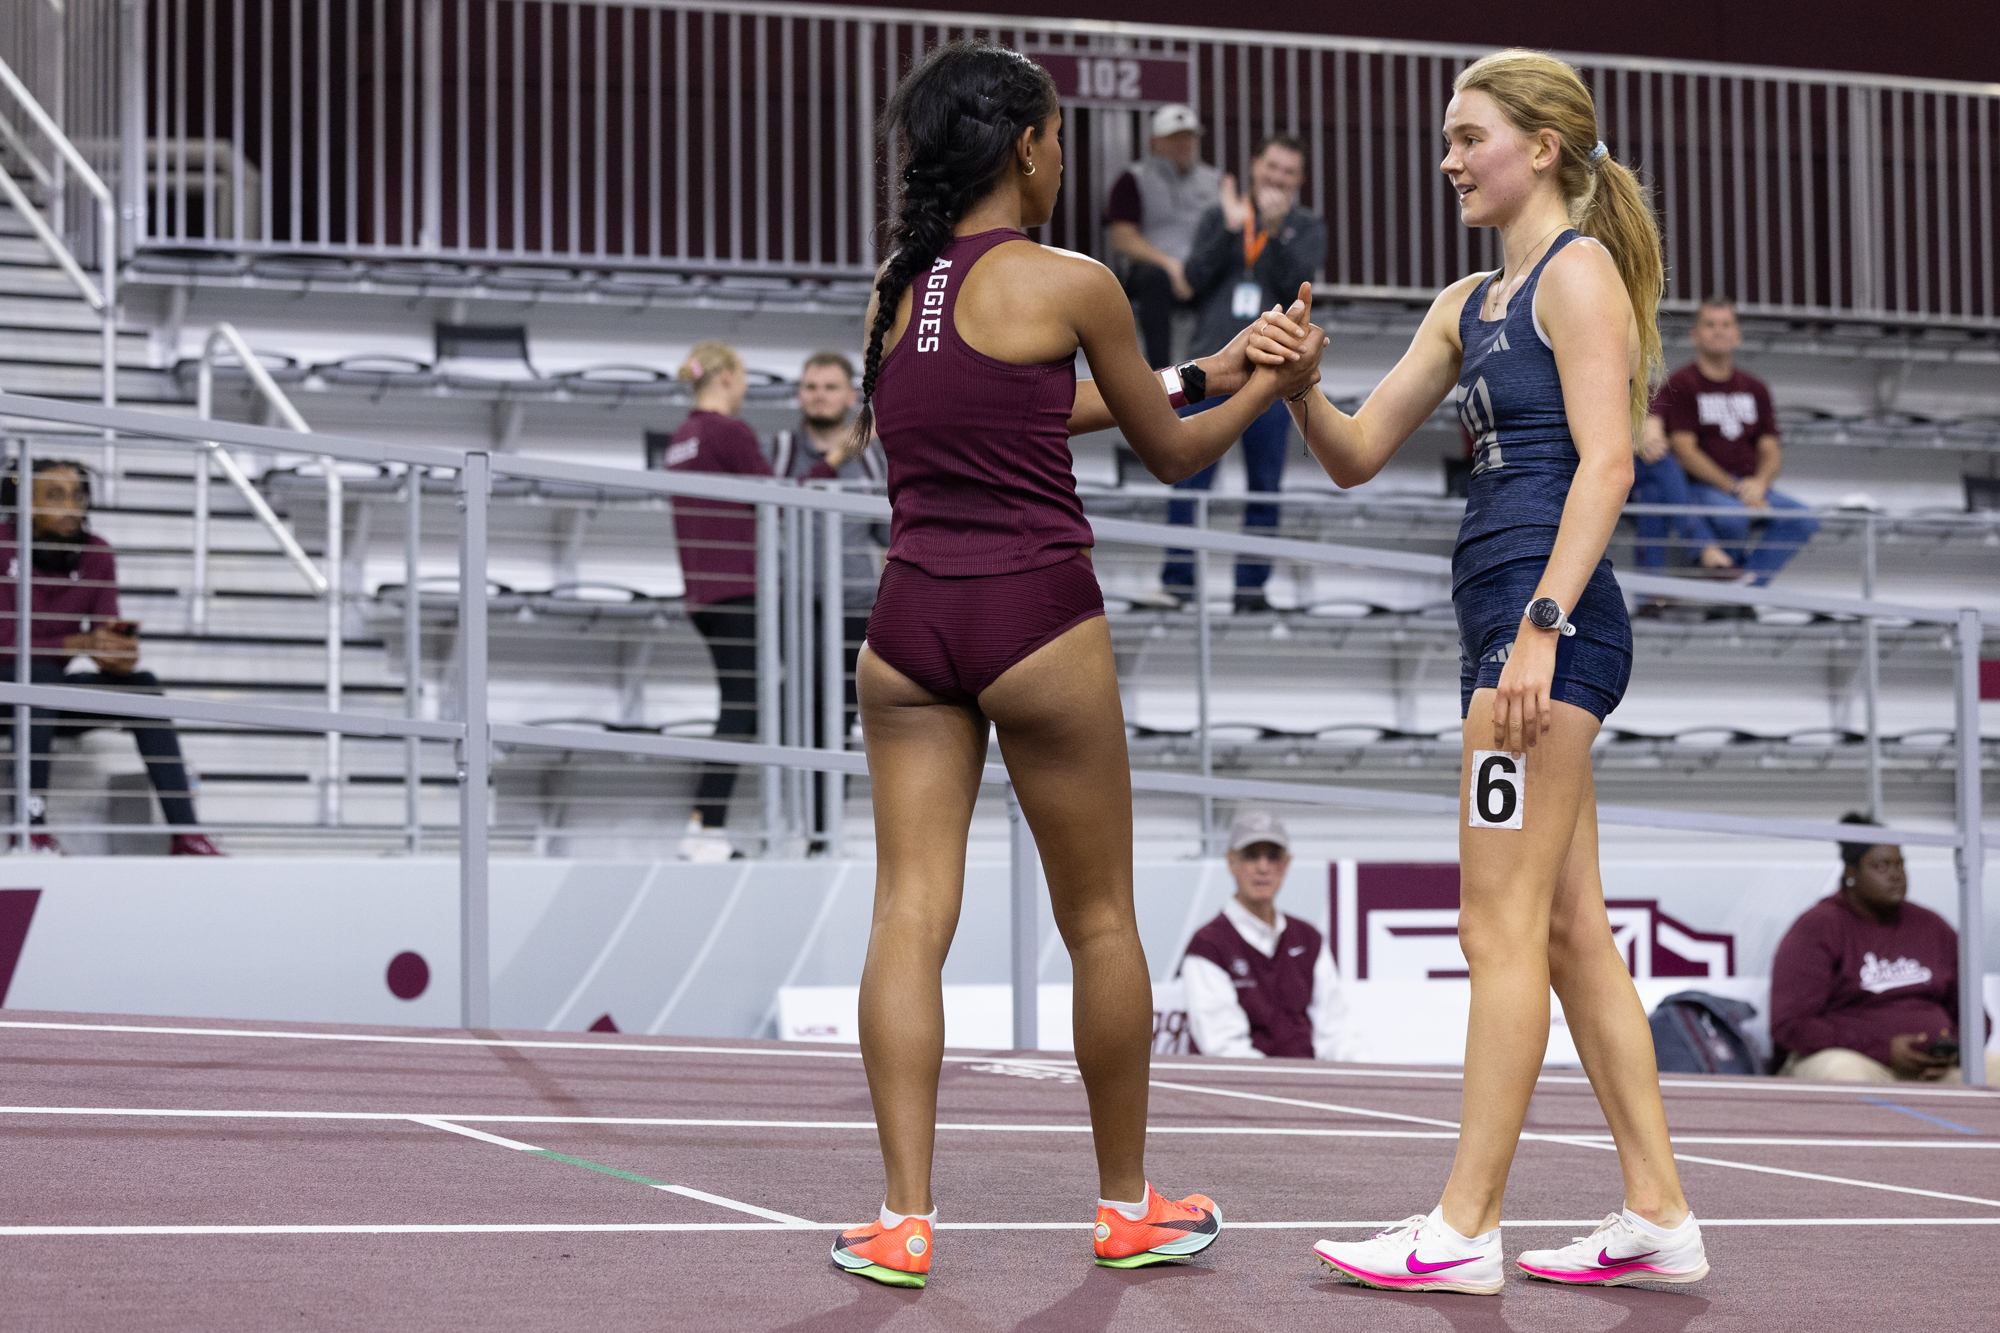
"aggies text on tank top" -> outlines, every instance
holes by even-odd
[[[1474,444],[1474,460],[1467,505],[1454,552],[1454,587],[1479,572],[1505,561],[1550,555],[1579,457],[1569,430],[1561,384],[1553,351],[1533,314],[1539,279],[1549,260],[1581,235],[1571,228],[1560,235],[1509,302],[1506,315],[1490,322],[1478,317],[1494,274],[1474,286],[1462,309],[1459,326],[1464,357],[1453,400],[1461,422]]]
[[[1074,358],[1029,366],[1000,361],[968,346],[955,330],[955,302],[968,271],[989,249],[1026,236],[1010,227],[954,238],[927,272],[912,281],[912,314],[903,335],[882,362],[872,400],[888,465],[888,494],[893,508],[888,555],[938,577],[1018,573],[1055,564],[1094,541],[1076,494],[1067,426],[1075,395]]]

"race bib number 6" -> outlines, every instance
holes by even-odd
[[[1476,750],[1473,755],[1472,781],[1468,828],[1522,829],[1525,786],[1525,755],[1499,751]]]

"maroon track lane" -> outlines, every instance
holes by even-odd
[[[937,1187],[945,1223],[1062,1223],[1061,1229],[941,1230],[933,1285],[919,1293],[885,1290],[836,1271],[825,1257],[830,1231],[0,1236],[0,1305],[8,1325],[261,1329],[272,1325],[871,1330],[1453,1330],[1814,1330],[1964,1323],[1967,1312],[2000,1304],[2000,1275],[1984,1260],[2000,1237],[1992,1225],[1710,1227],[1706,1237],[1715,1275],[1691,1289],[1595,1291],[1513,1282],[1500,1299],[1372,1293],[1331,1281],[1309,1257],[1320,1228],[1232,1229],[1194,1264],[1122,1273],[1092,1267],[1086,1226],[1095,1182],[1082,1090],[1073,1076],[1032,1077],[1002,1054],[949,1063],[942,1085]],[[471,1121],[469,1128],[822,1223],[860,1221],[880,1198],[880,1169],[861,1064],[769,1043],[515,1033],[519,1046],[367,1041],[412,1030],[140,1019],[138,1025],[354,1033],[343,1041],[0,1028],[0,1102],[13,1105],[862,1123],[843,1127]],[[0,1225],[754,1224],[747,1214],[411,1121],[0,1114]],[[1210,1192],[1233,1221],[1387,1222],[1433,1203],[1453,1155],[1449,1131],[1325,1106],[1456,1121],[1457,1080],[1163,1059],[1152,1098],[1151,1178],[1168,1193]],[[1853,1094],[1698,1080],[1666,1091],[1679,1136],[1840,1137],[1959,1147],[1682,1144],[1685,1154],[2000,1199],[2000,1150],[2000,1120],[2000,1096],[1924,1097],[1899,1088]],[[1698,1211],[1707,1218],[1996,1218],[2000,1208],[1689,1162],[1682,1169]],[[1618,1205],[1617,1158],[1603,1149],[1528,1139],[1521,1145],[1505,1211],[1508,1219],[1589,1219]],[[1530,1107],[1531,1131],[1602,1134],[1587,1086],[1547,1079]],[[1508,1227],[1507,1254],[1566,1241],[1579,1225]],[[1199,1127],[1365,1130],[1367,1136],[1170,1133]]]

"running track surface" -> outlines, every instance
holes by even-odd
[[[1713,1276],[1689,1288],[1586,1290],[1512,1280],[1501,1298],[1373,1293],[1331,1281],[1308,1254],[1319,1236],[1355,1240],[1435,1201],[1451,1157],[1461,1089],[1453,1072],[1160,1057],[1154,1063],[1149,1172],[1166,1193],[1210,1192],[1225,1212],[1224,1236],[1194,1263],[1122,1273],[1089,1263],[1094,1174],[1082,1090],[1063,1058],[951,1052],[941,1088],[937,1192],[944,1221],[929,1289],[894,1291],[838,1273],[825,1253],[836,1228],[871,1216],[882,1187],[865,1078],[852,1047],[540,1033],[494,1033],[7,1012],[0,1024],[0,1322],[11,1328],[526,1328],[784,1330],[1621,1330],[1954,1329],[1978,1327],[2000,1303],[2000,1094],[1935,1088],[1841,1089],[1768,1080],[1670,1078],[1665,1091],[1687,1191],[1703,1221]],[[1534,1098],[1507,1200],[1506,1252],[1564,1243],[1618,1205],[1619,1179],[1603,1122],[1581,1076],[1551,1072]]]

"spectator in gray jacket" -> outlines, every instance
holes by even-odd
[[[1307,145],[1291,135],[1273,135],[1260,145],[1251,165],[1249,196],[1239,195],[1233,176],[1223,176],[1220,202],[1202,216],[1185,270],[1200,315],[1189,355],[1204,356],[1219,351],[1264,311],[1291,305],[1301,284],[1312,279],[1325,261],[1327,234],[1324,222],[1297,202],[1307,161]],[[1283,403],[1274,403],[1242,436],[1249,491],[1272,494],[1280,488],[1291,419]],[[1238,611],[1268,611],[1264,590],[1269,562],[1245,558],[1236,562],[1235,606]],[[1192,552],[1169,549],[1162,576],[1165,593],[1184,603],[1195,595]],[[1243,521],[1244,530],[1270,536],[1280,520],[1275,503],[1246,504]],[[1216,465],[1176,484],[1176,489],[1211,489]],[[1178,500],[1169,506],[1170,523],[1193,524],[1194,503]]]
[[[779,431],[772,438],[771,461],[774,475],[799,481],[838,481],[862,487],[880,487],[886,484],[886,460],[878,439],[834,464],[850,431],[851,416],[858,400],[854,366],[841,352],[821,351],[809,357],[802,368],[798,391],[800,422],[796,429]],[[855,667],[879,581],[880,554],[887,546],[886,526],[851,517],[842,521],[842,620],[844,695],[843,737],[851,731],[856,714]],[[820,594],[823,573],[818,544],[811,545],[805,565],[814,589],[814,643],[818,642],[823,604]],[[828,828],[824,774],[815,775],[815,805],[821,808],[819,828]]]
[[[1221,172],[1198,158],[1202,126],[1192,107],[1170,104],[1153,112],[1149,156],[1135,163],[1115,181],[1108,198],[1105,217],[1111,246],[1130,262],[1125,285],[1137,308],[1139,329],[1150,366],[1158,370],[1172,364],[1172,314],[1195,298],[1185,270],[1199,220],[1220,198]]]

